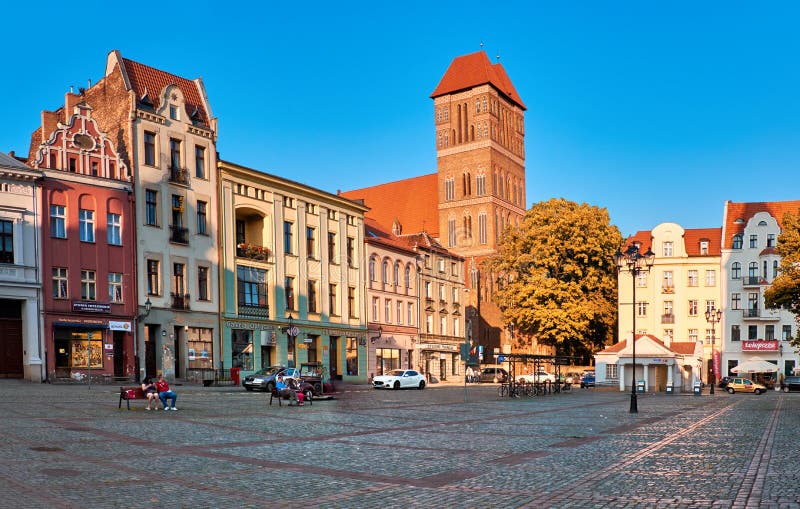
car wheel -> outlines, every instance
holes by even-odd
[[[766,392],[765,390],[760,390],[760,389],[756,391],[756,394],[760,395]]]
[[[400,383],[399,381],[395,381],[393,387],[395,390],[399,390],[400,388]]]
[[[423,390],[425,387],[425,383],[424,381],[420,381],[419,386],[419,390]]]
[[[727,390],[728,393],[733,394],[734,394],[735,391],[734,390],[732,387],[728,387]]]
[[[787,387],[785,387],[783,388],[783,392],[787,393],[790,392],[788,385]]]

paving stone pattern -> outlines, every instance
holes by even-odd
[[[301,407],[268,405],[269,396],[232,387],[177,386],[179,411],[146,411],[144,401],[131,402],[132,410],[118,409],[118,390],[112,386],[49,385],[10,380],[0,382],[0,508],[296,508],[301,507],[342,508],[630,508],[800,508],[800,465],[797,432],[800,427],[800,394],[728,395],[639,395],[639,414],[628,414],[630,394],[594,388],[525,399],[498,398],[496,385],[472,385],[466,393],[458,386],[431,387],[425,390],[379,391],[357,386],[341,387],[339,398]]]

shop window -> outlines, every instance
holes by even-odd
[[[358,339],[354,337],[346,337],[346,363],[347,375],[352,376],[357,376],[359,373],[358,344]]]
[[[103,330],[79,330],[56,327],[54,331],[55,361],[56,369],[88,368],[91,358],[91,369],[103,369]]]
[[[252,331],[247,330],[233,329],[231,338],[232,360],[232,368],[239,368],[243,370],[253,370],[253,352]]]
[[[375,375],[379,376],[381,375],[385,375],[396,369],[400,369],[400,349],[377,348],[375,351],[376,358]]]
[[[213,359],[213,330],[209,328],[198,328],[190,327],[187,335],[188,343],[188,369],[213,369],[214,364]]]

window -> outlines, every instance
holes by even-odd
[[[348,304],[348,316],[351,318],[357,318],[356,310],[357,312],[356,305],[356,287],[348,287],[348,294],[347,298]]]
[[[731,279],[740,279],[741,277],[741,266],[740,262],[733,262],[731,268]]]
[[[89,300],[93,301],[96,300],[96,275],[95,271],[89,270],[81,270],[81,296],[82,300]]]
[[[606,364],[606,379],[609,380],[618,380],[618,365],[616,364]]]
[[[292,230],[293,224],[288,221],[284,221],[284,250],[285,254],[293,254],[293,234]]]
[[[456,287],[452,287],[452,302],[455,303],[459,303],[459,299],[460,289]]]
[[[446,288],[444,284],[440,284],[439,287],[439,300],[443,302],[447,301],[446,300]]]
[[[179,120],[179,108],[175,105],[170,104],[169,107],[169,115],[170,119],[175,120]]]
[[[397,263],[394,265],[393,278],[393,283],[395,287],[399,287],[401,282],[400,277],[400,265],[401,264]]]
[[[767,234],[767,247],[776,247],[776,238],[775,234]]]
[[[791,340],[792,338],[792,326],[790,325],[783,325],[782,328],[782,340],[787,341]]]
[[[713,330],[711,329],[706,329],[705,332],[705,344],[710,345],[712,341]]]
[[[329,284],[329,313],[334,316],[338,316],[337,295],[337,284]]]
[[[440,324],[439,328],[440,328],[439,334],[444,335],[448,334],[447,333],[447,324],[446,317],[441,315],[440,320]]]
[[[755,340],[759,339],[757,337],[758,329],[756,325],[749,325],[748,328],[748,340]]]
[[[355,376],[359,373],[358,350],[358,340],[354,337],[347,337],[346,340],[346,353],[345,351],[347,375],[351,376]]]
[[[733,310],[737,310],[741,309],[741,294],[739,293],[732,293],[731,296],[731,309]]]
[[[375,282],[377,281],[376,276],[376,259],[372,256],[369,261],[368,268],[368,273],[369,281],[371,282]]]
[[[170,164],[172,169],[177,169],[181,168],[181,141],[177,139],[171,138],[169,144],[170,150]]]
[[[425,331],[428,335],[433,333],[433,316],[427,313],[426,318],[426,326]]]
[[[646,302],[641,301],[637,303],[637,316],[642,317],[646,317],[647,315],[647,309],[648,303]]]
[[[756,262],[750,262],[748,266],[748,277],[752,280],[749,282],[753,283],[752,279],[757,279],[758,277],[758,263]]]
[[[313,280],[307,280],[307,287],[308,313],[317,313],[317,282]]]
[[[147,262],[147,295],[160,295],[159,280],[159,261],[148,259]]]
[[[346,246],[346,250],[347,262],[349,267],[355,267],[354,249],[355,239],[351,237],[347,237]]]
[[[432,299],[432,283],[429,281],[425,281],[424,284],[424,295],[426,299]]]
[[[663,276],[663,289],[668,292],[670,292],[674,290],[673,271],[664,271]]]
[[[734,249],[742,249],[743,245],[743,238],[742,234],[737,234],[733,236],[732,247]]]
[[[459,318],[455,317],[453,321],[453,336],[460,336],[460,323]]]
[[[451,176],[445,179],[445,200],[450,201],[454,200],[454,180]]]
[[[94,242],[95,240],[94,234],[95,230],[94,225],[94,211],[82,209],[79,210],[79,230],[80,240],[83,242]]]
[[[207,203],[203,201],[197,201],[197,234],[202,235],[207,235]]]
[[[336,254],[336,233],[332,232],[328,232],[327,236],[328,240],[328,259],[329,263],[338,263],[338,257]]]
[[[172,222],[171,226],[177,229],[183,228],[184,196],[180,195],[176,195],[172,194]]]
[[[402,303],[399,301],[397,301],[396,304],[395,314],[396,318],[396,322],[399,326],[403,324],[402,309]]]
[[[664,329],[664,338],[670,341],[671,342],[672,341],[674,337],[674,333],[673,329]]]
[[[59,238],[66,238],[65,217],[65,207],[60,205],[50,205],[50,233],[52,237]]]
[[[484,211],[478,214],[479,236],[479,243],[483,245],[487,244],[487,217]]]
[[[448,247],[452,247],[456,245],[456,220],[453,218],[448,218]]]
[[[389,299],[385,299],[384,302],[384,320],[382,320],[386,323],[390,323],[392,322],[391,315],[391,300]]]
[[[195,161],[196,177],[206,179],[205,160],[205,147],[195,145]]]
[[[776,260],[774,260],[773,263],[772,271],[772,275],[773,279],[777,277],[778,277],[779,267],[779,262]]]
[[[696,329],[689,329],[688,332],[689,341],[692,342],[696,342],[698,339],[698,330]]]
[[[757,248],[757,244],[758,238],[756,234],[751,234],[749,238],[749,247],[752,248]]]
[[[387,285],[389,282],[389,265],[388,261],[384,260],[382,263],[382,280],[383,285]]]
[[[748,296],[748,310],[757,310],[758,308],[758,304],[759,294],[757,293],[749,293]]]
[[[379,301],[378,297],[373,297],[372,300],[372,321],[374,322],[378,322],[380,321],[378,313],[379,311]]]
[[[233,329],[231,332],[232,367],[247,370],[253,369],[253,354],[252,331],[239,329]]]
[[[286,308],[288,310],[295,310],[295,306],[294,291],[293,287],[294,279],[293,277],[287,276],[285,279],[284,292],[285,296]]]
[[[696,270],[688,270],[688,280],[687,285],[691,287],[695,287],[698,286],[698,271]]]
[[[775,340],[775,330],[774,325],[765,325],[765,332],[764,339],[767,340]]]
[[[481,174],[476,177],[476,193],[478,196],[482,196],[486,194],[486,190],[485,175]]]
[[[146,190],[145,209],[145,224],[150,225],[158,225],[157,202],[157,191],[148,189]]]
[[[316,229],[312,227],[306,227],[306,254],[308,258],[315,259],[316,257]]]
[[[178,297],[182,297],[186,294],[185,281],[185,265],[182,263],[173,263],[173,291]]]
[[[412,288],[411,287],[411,269],[408,265],[405,269],[404,279],[405,287],[408,289]]]
[[[732,325],[731,326],[731,341],[740,341],[740,325],[736,324]]]
[[[639,272],[636,276],[636,286],[639,287],[646,287],[647,285],[647,279],[648,273],[646,272]]]
[[[113,245],[121,245],[121,215],[117,214],[109,213],[107,215],[107,238],[108,244]]]
[[[708,255],[709,243],[710,242],[706,240],[702,240],[701,242],[700,240],[700,254],[703,255]]]
[[[414,325],[414,307],[413,303],[408,303],[407,306],[407,321],[408,325]]]
[[[122,286],[122,273],[108,273],[108,280],[109,300],[113,303],[123,303]]]
[[[708,287],[712,287],[716,286],[716,271],[714,270],[706,270],[705,273],[705,285]]]
[[[13,222],[8,220],[0,220],[0,263],[14,263],[13,240]]]
[[[667,242],[663,242],[662,249],[664,258],[665,257],[669,257],[673,256],[673,242],[669,241],[665,241]]]
[[[715,311],[716,309],[716,305],[714,300],[706,300],[705,305],[706,303],[706,312],[710,313]]]
[[[64,299],[68,298],[67,273],[67,268],[54,267],[52,270],[52,295],[54,299]]]
[[[206,301],[210,300],[209,295],[209,288],[208,284],[209,268],[202,266],[198,266],[198,300],[202,301]]]
[[[697,316],[698,308],[698,301],[696,300],[689,300],[688,303],[689,316]]]
[[[144,133],[144,160],[145,165],[152,166],[156,166],[155,147],[155,133],[146,131]]]

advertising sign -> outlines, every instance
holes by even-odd
[[[742,351],[772,351],[777,352],[779,349],[779,344],[777,340],[758,340],[752,341],[742,341]]]
[[[109,330],[116,330],[130,332],[132,327],[131,322],[121,321],[109,321]]]

